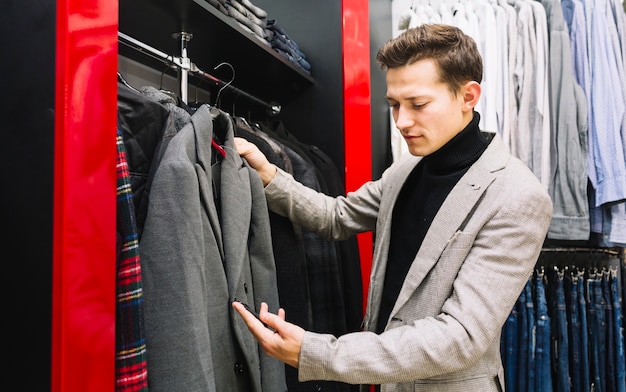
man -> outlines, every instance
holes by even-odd
[[[387,96],[396,125],[405,140],[411,154],[389,167],[379,180],[369,182],[345,197],[328,197],[298,183],[288,174],[271,164],[253,144],[241,139],[236,140],[237,151],[260,174],[270,209],[329,239],[339,240],[363,231],[374,230],[376,235],[373,264],[363,331],[336,336],[309,332],[285,320],[285,312],[270,313],[266,304],[260,306],[260,322],[240,304],[232,303],[266,353],[298,369],[299,380],[333,380],[355,384],[380,384],[381,391],[504,391],[504,373],[500,356],[500,338],[501,328],[533,270],[549,226],[552,212],[551,200],[537,179],[523,163],[509,154],[499,136],[483,134],[478,128],[479,114],[473,110],[481,95],[482,60],[474,41],[456,27],[444,25],[424,25],[407,31],[385,44],[377,54],[377,60],[386,72]]]

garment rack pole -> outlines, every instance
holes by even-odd
[[[221,88],[228,88],[238,96],[241,96],[261,106],[265,107],[270,115],[276,115],[280,113],[281,109],[281,105],[275,102],[268,103],[230,84],[198,68],[190,59],[187,55],[187,48],[186,44],[192,36],[190,33],[175,33],[173,38],[180,38],[181,42],[181,57],[169,55],[138,40],[118,31],[118,41],[123,44],[137,51],[147,55],[179,70],[181,89],[181,98],[187,103],[187,90],[188,92],[187,75],[190,73],[195,76],[202,79],[206,79],[216,84]]]
[[[549,247],[545,247],[540,251],[543,253],[551,252],[562,253],[597,253],[595,254],[601,253],[616,257],[618,257],[620,254],[619,250],[612,248],[596,248],[574,247],[555,247],[551,248]]]
[[[172,38],[180,40],[181,47],[180,51],[181,55],[180,59],[183,66],[178,68],[179,81],[181,98],[184,103],[188,103],[188,75],[191,68],[191,61],[187,54],[188,53],[187,46],[188,42],[193,38],[193,34],[186,32],[182,32],[178,33],[174,33]]]

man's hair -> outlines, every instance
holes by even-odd
[[[417,27],[408,29],[398,36],[390,40],[381,47],[377,53],[376,59],[382,70],[401,67],[425,59],[432,59],[438,68],[441,81],[447,84],[454,94],[458,93],[462,85],[469,81],[481,82],[483,71],[483,62],[475,41],[455,26],[440,24],[424,24]]]

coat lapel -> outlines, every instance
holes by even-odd
[[[454,237],[456,232],[463,229],[467,220],[481,197],[496,177],[495,172],[501,169],[505,166],[508,155],[500,139],[496,136],[483,155],[479,159],[458,182],[445,200],[434,219],[420,248],[407,274],[405,281],[392,311],[392,315],[400,309],[422,282],[425,277],[437,262],[448,243]]]
[[[214,134],[213,127],[213,120],[208,105],[203,105],[194,113],[191,119],[194,129],[194,135],[196,143],[196,168],[199,184],[201,202],[207,214],[211,228],[215,236],[221,257],[224,258],[224,245],[222,239],[222,232],[218,212],[214,201],[213,178],[211,163],[211,153],[212,155],[211,142]]]
[[[219,128],[220,137],[227,153],[221,162],[220,199],[221,223],[222,227],[225,259],[224,264],[230,294],[235,296],[238,292],[247,252],[252,210],[251,188],[249,174],[235,148],[233,123],[229,115],[223,112],[216,112],[214,120],[214,125],[217,133]]]

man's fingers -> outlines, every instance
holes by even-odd
[[[303,338],[305,331],[300,327],[285,321],[285,310],[281,308],[274,314],[269,312],[267,303],[262,302],[260,306],[259,315],[259,319],[252,313],[245,308],[244,304],[234,301],[232,305],[242,317],[254,337],[258,340],[266,354],[278,359],[297,369],[299,362],[299,355]]]
[[[235,309],[241,316],[245,322],[248,327],[252,330],[260,326],[264,327],[262,323],[257,319],[254,314],[247,310],[245,306],[241,303],[236,301],[231,304]]]
[[[268,334],[273,334],[273,331],[267,328],[268,323],[265,321],[265,317],[258,315],[262,318],[257,318],[252,309],[247,309],[245,305],[239,302],[235,301],[232,305],[242,317],[244,321],[252,333],[259,339],[267,338]],[[261,304],[261,311],[268,315],[273,316],[267,312],[267,304]],[[265,305],[265,308],[262,306]]]
[[[274,314],[268,311],[268,305],[264,302],[262,302],[260,308],[259,316],[260,314],[260,320],[268,326],[272,328],[276,331],[279,331],[284,324],[285,316],[285,311],[281,307],[278,311],[278,314]]]

